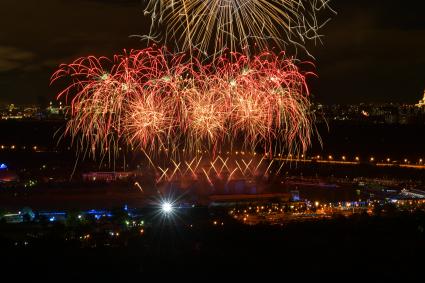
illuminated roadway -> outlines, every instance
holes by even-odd
[[[303,159],[287,158],[283,158],[275,157],[274,160],[284,161],[295,162],[312,163],[312,162],[325,164],[336,165],[356,165],[365,164],[359,161],[346,161],[332,160],[310,159]],[[380,167],[397,167],[402,168],[421,169],[425,169],[425,165],[421,164],[414,164],[382,163],[377,163],[371,162],[366,164],[374,165]]]

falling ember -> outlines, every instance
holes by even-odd
[[[162,148],[168,155],[183,149],[188,156],[206,150],[217,152],[226,145],[241,144],[241,150],[254,151],[259,148],[268,153],[274,152],[303,153],[310,147],[314,126],[314,116],[310,111],[309,91],[306,82],[306,74],[302,74],[292,59],[286,57],[284,53],[276,54],[267,50],[257,56],[248,57],[240,53],[226,53],[207,65],[195,60],[187,61],[184,54],[171,54],[164,49],[152,47],[114,56],[113,60],[91,57],[81,58],[68,65],[63,65],[52,77],[52,82],[65,78],[71,78],[71,84],[58,94],[58,98],[65,97],[71,104],[67,126],[64,134],[71,136],[73,142],[81,152],[89,152],[92,156],[111,157],[118,155],[118,148],[124,145],[141,150],[149,156],[155,156]],[[241,172],[247,171],[246,164],[241,163]]]
[[[320,40],[319,30],[325,23],[320,22],[318,14],[324,11],[329,11],[333,12],[329,5],[329,0],[208,0],[149,0],[144,14],[151,17],[153,32],[160,24],[167,31],[166,36],[168,41],[174,40],[180,43],[182,49],[188,51],[196,48],[205,52],[213,49],[216,53],[227,48],[233,51],[244,49],[248,52],[250,47],[266,48],[272,42],[278,46],[294,45],[303,48],[307,40]],[[148,39],[155,35],[151,34]]]

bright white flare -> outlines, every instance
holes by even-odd
[[[163,213],[168,214],[172,212],[173,211],[173,207],[171,203],[169,202],[164,202],[163,204],[162,202],[161,208],[163,212]]]

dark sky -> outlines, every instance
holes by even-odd
[[[320,31],[324,35],[323,44],[309,49],[316,57],[317,73],[321,77],[310,82],[316,101],[327,103],[395,102],[413,103],[419,100],[425,87],[425,1],[409,0],[333,0],[333,7],[338,13],[326,27]],[[140,48],[144,45],[128,35],[145,33],[149,27],[143,15],[143,0],[1,0],[0,19],[0,102],[32,103],[37,101],[37,97],[44,96],[53,99],[56,89],[49,87],[49,77],[60,63],[65,63],[83,55],[111,55],[125,49]]]

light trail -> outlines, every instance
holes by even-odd
[[[203,53],[208,53],[208,50],[214,50],[213,55],[227,48],[233,51],[238,50],[248,52],[255,47],[261,50],[273,44],[279,47],[284,47],[290,45],[299,48],[303,48],[308,40],[321,41],[319,30],[327,21],[320,22],[317,14],[328,11],[335,13],[329,6],[329,0],[200,0],[149,0],[145,10],[145,15],[150,15],[152,24],[151,30],[162,26],[166,31],[166,41],[174,41],[178,43],[180,48],[193,54],[195,50],[199,50]]]

